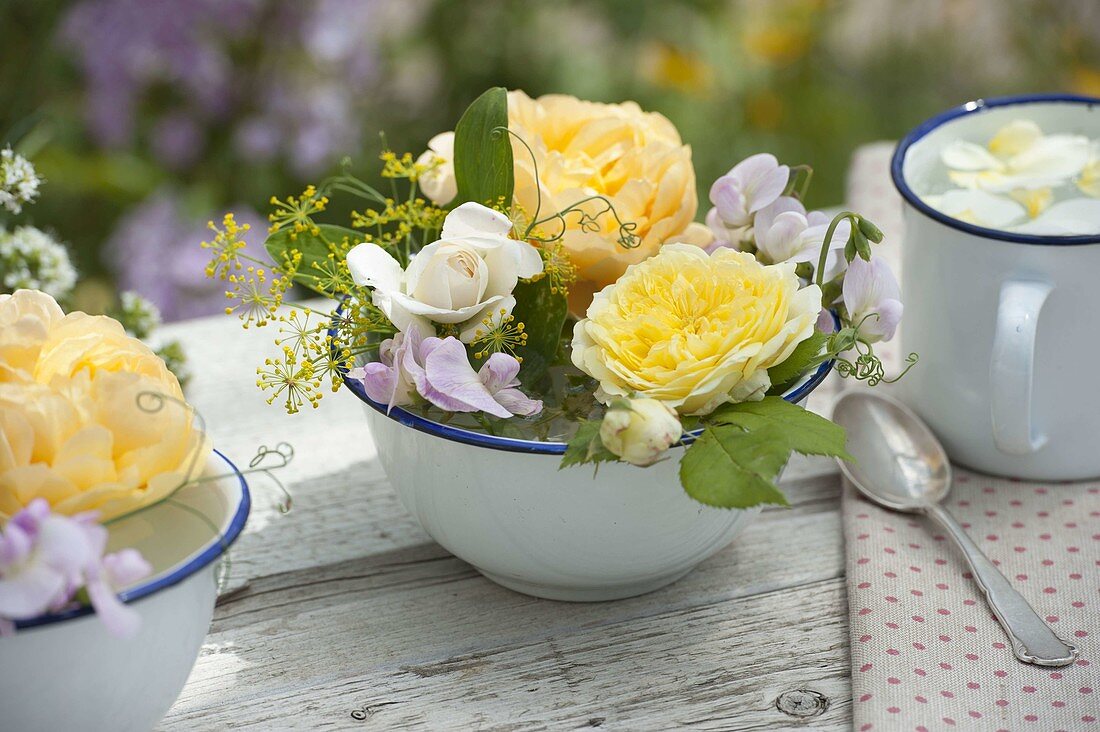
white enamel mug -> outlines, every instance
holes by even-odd
[[[1100,99],[1061,95],[1041,95],[976,101],[948,111],[921,124],[899,144],[892,162],[892,180],[906,203],[901,282],[906,310],[900,340],[904,353],[917,352],[921,360],[898,385],[901,398],[935,430],[953,460],[979,471],[1036,480],[1074,480],[1100,476],[1100,395],[1093,386],[1100,363],[1100,236],[1034,236],[983,228],[947,216],[922,202],[911,188],[942,172],[939,153],[945,143],[957,139],[986,140],[1010,120],[1032,119],[1045,131],[1100,137]]]

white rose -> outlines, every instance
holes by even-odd
[[[529,244],[507,237],[513,223],[503,214],[470,201],[458,207],[446,217],[439,240],[423,248],[404,271],[388,252],[373,243],[360,244],[348,253],[347,262],[355,283],[373,288],[373,301],[402,333],[413,326],[425,334],[435,333],[430,323],[461,324],[460,337],[464,342],[472,341],[483,320],[489,317],[496,323],[516,305],[511,293],[520,279],[533,277],[543,272],[543,262],[537,250]]]
[[[418,181],[421,190],[435,205],[442,206],[453,200],[457,194],[457,185],[454,166],[454,132],[444,132],[434,136],[428,143],[429,148],[417,158],[416,164],[426,166],[438,162],[436,166],[421,176]]]
[[[657,461],[682,434],[682,427],[675,411],[659,400],[647,398],[631,399],[627,408],[612,408],[606,414],[600,427],[600,437],[605,447],[625,461],[640,466],[648,466]]]

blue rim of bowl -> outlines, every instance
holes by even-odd
[[[386,417],[412,429],[448,440],[477,447],[528,454],[563,455],[568,445],[562,442],[526,440],[496,436],[441,424],[410,412],[398,406],[388,409],[386,405],[375,401],[368,396],[361,381],[349,377],[347,369],[340,369],[344,385],[364,403]],[[835,363],[835,358],[820,364],[807,380],[783,394],[783,398],[792,403],[797,403],[807,396],[823,382]],[[702,430],[696,430],[685,434],[686,440],[678,441],[673,448],[693,441]],[[335,326],[328,331],[334,340],[338,335]],[[839,321],[834,311],[834,322],[839,328]],[[334,313],[335,318],[342,309],[342,304]]]
[[[225,462],[239,481],[241,494],[237,509],[227,527],[224,535],[206,547],[184,564],[163,575],[158,575],[147,581],[119,593],[120,601],[130,604],[181,582],[218,559],[239,537],[249,516],[251,504],[250,493],[245,479],[237,467],[219,450],[212,451]],[[93,607],[86,605],[66,611],[49,614],[26,620],[16,621],[16,629],[27,629],[61,622],[93,614]]]
[[[932,131],[958,118],[996,108],[1038,103],[1059,103],[1091,106],[1100,105],[1100,98],[1077,95],[1055,93],[1019,95],[974,100],[948,110],[928,119],[915,128],[903,138],[896,148],[891,161],[891,176],[896,189],[909,204],[924,215],[952,228],[980,237],[1021,244],[1058,246],[1100,244],[1100,235],[1051,236],[1020,234],[973,225],[946,215],[923,202],[910,188],[904,178],[903,171],[905,158],[909,149]]]

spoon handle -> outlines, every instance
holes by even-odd
[[[949,512],[940,505],[932,505],[925,512],[950,534],[962,551],[995,616],[1011,641],[1013,652],[1020,661],[1041,666],[1064,666],[1073,663],[1078,654],[1078,649],[1060,639],[970,538]]]

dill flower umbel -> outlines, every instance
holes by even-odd
[[[9,146],[0,151],[0,206],[15,214],[20,214],[23,205],[33,202],[37,196],[39,187],[42,181],[38,176],[34,167],[26,158],[15,153]]]

